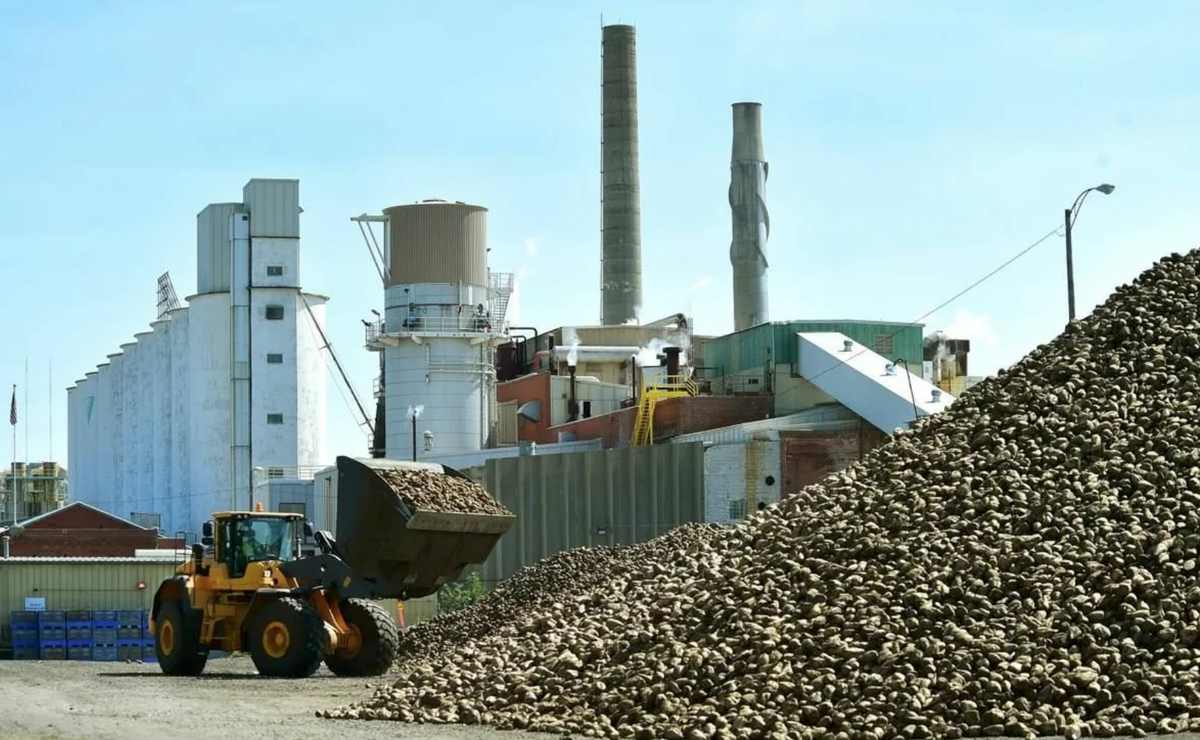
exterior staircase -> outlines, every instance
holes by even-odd
[[[644,384],[641,391],[639,404],[635,422],[632,442],[633,446],[652,446],[654,437],[653,424],[655,407],[661,401],[673,398],[697,396],[698,388],[694,380],[687,376],[677,375],[675,376],[658,376],[649,385]]]

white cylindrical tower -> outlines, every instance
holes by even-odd
[[[190,385],[191,369],[189,364],[190,352],[190,325],[188,308],[182,307],[168,313],[171,326],[170,339],[172,390],[168,402],[171,412],[170,454],[171,458],[171,490],[170,519],[164,518],[164,530],[171,534],[178,531],[193,532],[196,526],[190,518],[190,496],[188,483],[190,479],[190,430],[191,406]]]
[[[79,404],[78,399],[80,391],[79,386],[85,382],[78,379],[75,384],[67,387],[67,469],[73,479],[76,471],[76,465],[79,461],[80,445],[77,436],[78,432]]]
[[[138,401],[137,412],[136,457],[135,500],[130,512],[153,513],[158,511],[158,503],[153,491],[153,450],[154,446],[153,395],[155,353],[153,331],[135,333],[138,346],[137,353],[137,393]]]
[[[124,484],[123,407],[123,379],[124,357],[122,353],[109,354],[107,405],[109,418],[107,435],[101,439],[110,439],[105,462],[107,477],[102,479],[100,500],[104,501],[104,510],[112,512],[120,511],[124,503],[123,488]]]
[[[491,354],[499,329],[490,325],[491,304],[486,261],[486,208],[466,204],[428,201],[383,210],[388,219],[385,235],[388,278],[385,285],[385,333],[386,453],[389,458],[408,459],[413,456],[414,438],[410,409],[422,409],[416,425],[416,457],[422,459],[486,447],[492,426],[489,412],[494,386],[494,369]]]
[[[189,368],[189,434],[190,474],[184,484],[189,506],[188,522],[205,522],[214,511],[237,508],[233,500],[229,474],[231,463],[230,344],[229,339],[230,293],[209,293],[188,298],[188,356],[186,361]]]
[[[85,374],[87,393],[84,400],[82,427],[84,431],[82,438],[83,457],[80,475],[83,485],[83,494],[86,498],[75,498],[75,500],[93,501],[99,498],[99,456],[100,452],[98,431],[99,423],[98,405],[99,401],[99,371],[92,371]]]
[[[151,442],[153,463],[152,474],[152,492],[157,502],[156,510],[160,515],[160,525],[164,530],[173,517],[174,491],[171,487],[170,439],[172,434],[170,397],[172,382],[170,364],[171,342],[171,321],[165,318],[153,322],[154,343],[153,397],[149,407],[152,411],[152,430]]]
[[[122,447],[123,451],[122,480],[122,503],[119,509],[109,510],[126,519],[137,505],[139,471],[139,441],[138,437],[140,422],[140,356],[136,341],[119,345],[124,355],[122,374],[123,411],[122,418]]]

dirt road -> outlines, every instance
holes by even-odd
[[[317,719],[314,711],[343,705],[371,694],[366,680],[337,678],[322,667],[314,677],[298,681],[265,679],[257,676],[248,657],[211,660],[200,678],[172,678],[162,675],[156,664],[0,661],[0,740],[160,740],[165,737],[233,737],[242,740],[285,738],[289,740],[381,738],[396,740],[545,740],[550,736],[462,727],[418,726],[387,722],[338,721]]]

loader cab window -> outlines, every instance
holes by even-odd
[[[220,526],[221,558],[229,568],[230,576],[236,578],[244,575],[249,563],[260,561],[286,561],[294,559],[294,522],[289,519],[274,517],[247,517],[223,519]]]

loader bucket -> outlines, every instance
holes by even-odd
[[[375,598],[415,598],[433,593],[444,584],[456,579],[466,565],[482,563],[515,520],[513,515],[489,515],[422,511],[412,511],[398,494],[376,471],[384,469],[425,469],[466,479],[460,472],[436,463],[419,463],[380,459],[359,460],[338,456],[338,513],[336,538],[338,553],[356,577],[372,581]]]

